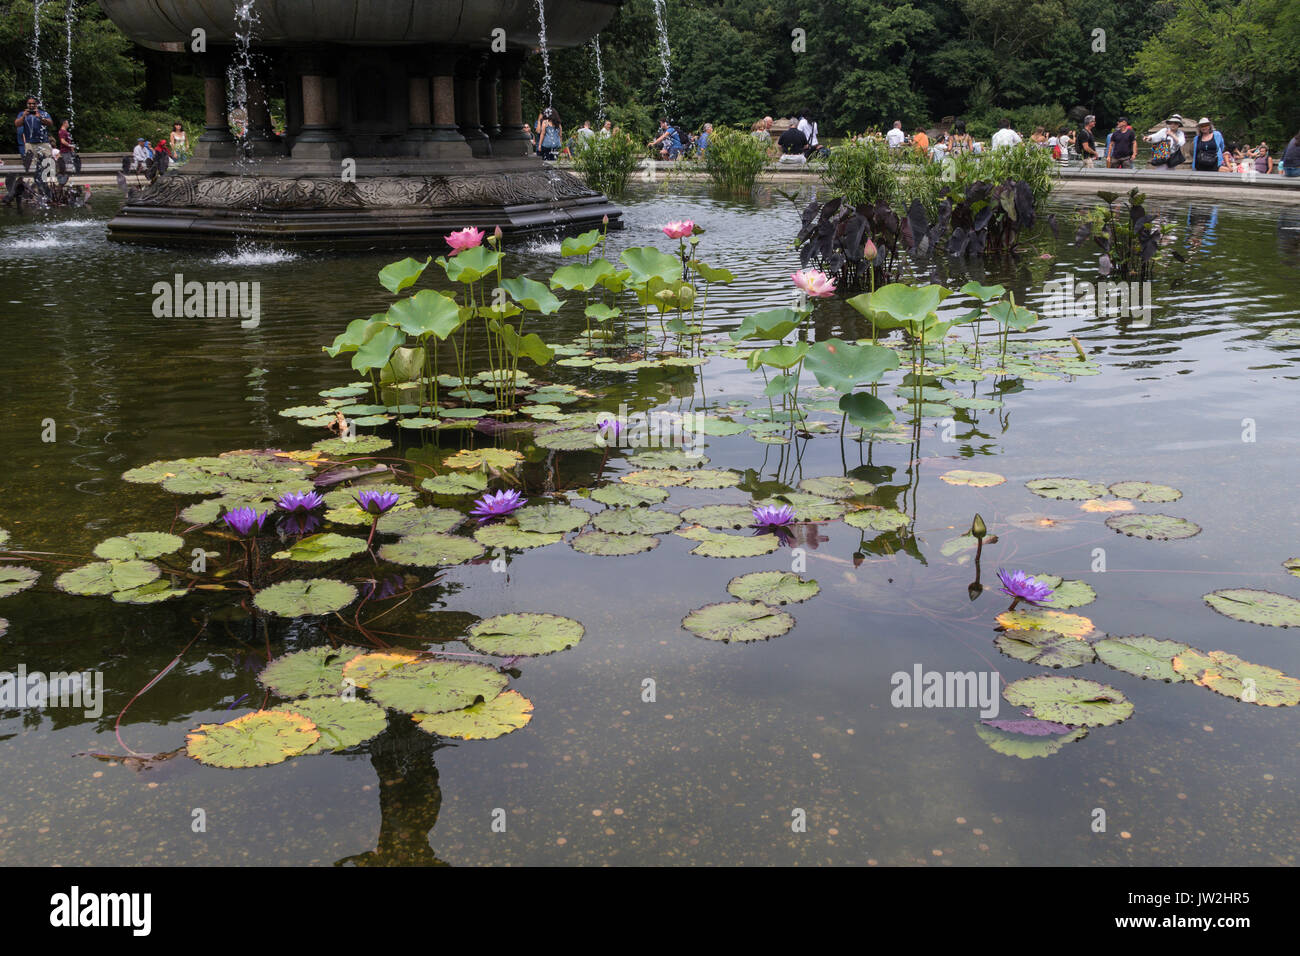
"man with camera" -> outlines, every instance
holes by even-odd
[[[24,110],[18,114],[14,123],[17,133],[19,152],[22,157],[25,171],[30,171],[33,160],[37,158],[44,159],[52,158],[52,149],[49,142],[49,129],[53,129],[53,121],[49,114],[40,108],[35,96],[28,96]]]

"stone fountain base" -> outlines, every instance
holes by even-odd
[[[312,162],[286,158],[259,160],[251,170],[232,176],[228,164],[196,159],[131,197],[108,226],[111,238],[137,242],[219,244],[251,239],[310,246],[369,248],[441,245],[443,235],[469,225],[491,231],[499,225],[506,236],[548,233],[572,234],[598,227],[608,215],[610,228],[621,228],[621,210],[572,175],[551,169],[536,158],[519,157],[507,159],[472,159],[461,162],[395,158],[359,161],[354,177],[340,175],[338,161]]]

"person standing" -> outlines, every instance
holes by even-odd
[[[1096,115],[1089,114],[1084,117],[1083,124],[1079,130],[1077,138],[1077,144],[1084,168],[1093,168],[1098,155],[1096,147],[1096,139],[1093,130],[1096,124]]]
[[[182,161],[188,157],[187,136],[180,121],[176,121],[169,136],[170,151],[176,161]]]
[[[955,119],[946,144],[950,153],[954,154],[973,151],[973,139],[966,129],[966,125],[963,119]]]
[[[548,107],[539,115],[537,127],[537,149],[539,154],[545,160],[555,160],[563,144],[562,125],[557,112],[552,108]]]
[[[1185,142],[1185,136],[1181,129],[1181,118],[1176,113],[1165,120],[1165,126],[1148,135],[1144,136],[1144,140],[1153,144],[1153,153],[1149,164],[1154,167],[1174,168],[1184,160],[1182,149]]]
[[[710,123],[705,123],[701,133],[695,143],[695,147],[696,151],[699,155],[703,155],[709,144],[713,130],[713,125]]]
[[[1126,117],[1120,117],[1113,132],[1110,137],[1107,149],[1107,168],[1124,169],[1132,169],[1133,160],[1136,147],[1135,142],[1136,134]]]
[[[22,158],[25,170],[29,170],[35,155],[50,156],[49,130],[53,129],[53,121],[49,114],[39,107],[37,99],[33,96],[28,96],[25,107],[17,116],[14,123],[18,142],[19,153]],[[28,148],[36,147],[33,151]]]
[[[925,131],[924,127],[918,126],[912,137],[912,143],[917,152],[923,157],[927,156],[929,152],[931,143],[928,135]]]
[[[598,134],[600,138],[609,138],[612,134],[612,121],[608,120],[605,120]]]
[[[1287,143],[1282,160],[1282,173],[1288,177],[1300,177],[1300,131]]]
[[[1000,128],[993,136],[991,140],[991,148],[995,150],[1012,147],[1021,143],[1023,138],[1011,127],[1011,119],[1003,118],[1000,122]]]
[[[886,135],[886,142],[888,147],[892,149],[901,146],[906,138],[901,121],[896,120],[891,128]]]
[[[1197,135],[1193,142],[1192,167],[1194,171],[1212,171],[1227,172],[1232,171],[1229,165],[1222,134],[1213,128],[1211,121],[1206,117],[1201,117],[1197,125]]]

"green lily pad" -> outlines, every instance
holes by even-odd
[[[485,547],[521,550],[547,546],[559,542],[564,536],[559,533],[542,533],[525,531],[512,524],[485,524],[474,531],[474,539]]]
[[[743,535],[731,534],[693,527],[674,532],[679,536],[699,542],[689,553],[701,556],[719,558],[731,558],[754,557],[770,553],[779,547],[780,541],[775,534]]]
[[[592,523],[600,531],[621,535],[636,534],[658,534],[674,530],[681,525],[681,516],[672,513],[644,508],[620,508],[601,512],[595,516]]]
[[[0,598],[11,596],[21,592],[33,586],[40,576],[40,572],[30,567],[11,565],[0,565]]]
[[[269,663],[259,675],[259,682],[280,696],[288,698],[339,695],[344,688],[344,665],[361,653],[358,649],[350,647],[338,648],[320,646],[282,655]]]
[[[575,531],[586,525],[591,516],[585,510],[561,503],[547,502],[542,504],[529,505],[516,511],[514,515],[520,529],[527,532],[552,533],[562,533]]]
[[[294,617],[329,614],[349,605],[357,596],[357,590],[351,585],[333,579],[310,579],[285,581],[274,584],[257,593],[254,599],[254,605],[263,611],[285,617]]]
[[[1109,492],[1116,497],[1146,503],[1165,503],[1179,500],[1182,496],[1182,492],[1170,486],[1143,481],[1132,480],[1119,482],[1110,485]]]
[[[976,729],[977,735],[993,750],[998,753],[1023,759],[1052,756],[1068,743],[1078,740],[1087,735],[1087,728],[1073,728],[1069,733],[1038,736],[1032,736],[1007,731],[980,723]]]
[[[1053,589],[1053,593],[1050,599],[1037,603],[1041,607],[1062,610],[1087,605],[1096,599],[1096,590],[1084,582],[1076,580],[1064,580],[1059,576],[1044,574],[1033,574],[1032,576],[1037,582]]]
[[[426,567],[460,564],[480,557],[484,550],[480,544],[470,539],[435,533],[407,536],[396,542],[384,545],[379,549],[378,556],[384,560],[399,564]]]
[[[1292,557],[1283,562],[1282,566],[1291,574],[1295,576],[1300,576],[1300,557]]]
[[[786,492],[777,494],[770,498],[757,501],[755,506],[775,506],[788,505],[792,507],[796,520],[802,522],[831,521],[843,516],[850,506],[843,500],[835,500],[804,492]]]
[[[738,473],[729,470],[702,469],[687,473],[686,487],[698,489],[719,489],[736,486],[740,483],[741,477]]]
[[[402,536],[432,533],[445,533],[451,531],[465,519],[461,512],[452,509],[429,507],[417,507],[404,510],[395,510],[381,516],[377,523],[377,532]]]
[[[722,529],[738,529],[751,526],[754,521],[752,507],[744,505],[727,505],[723,504],[683,509],[680,518],[691,524],[697,524],[707,528]]]
[[[940,546],[940,554],[945,557],[953,557],[966,551],[975,550],[978,544],[978,539],[968,533],[949,539]]]
[[[499,615],[482,620],[469,629],[466,643],[476,651],[498,657],[535,656],[550,654],[570,648],[580,641],[585,630],[580,622],[565,617],[542,613],[513,613]]]
[[[423,731],[443,737],[463,739],[494,739],[524,727],[531,719],[534,706],[530,700],[513,690],[506,690],[491,700],[487,700],[459,710],[437,714],[413,714],[414,720]]]
[[[1187,675],[1180,673],[1174,668],[1173,659],[1191,650],[1189,646],[1181,642],[1159,639],[1145,635],[1106,637],[1094,645],[1097,657],[1108,666],[1135,676],[1168,682],[1176,682],[1192,679]]]
[[[381,707],[356,697],[322,696],[298,700],[280,706],[282,710],[302,715],[312,722],[320,734],[319,740],[300,754],[304,756],[341,751],[357,746],[377,736],[387,728],[387,715]]]
[[[1101,497],[1107,493],[1106,487],[1099,483],[1076,478],[1045,478],[1026,481],[1025,487],[1039,497],[1060,500],[1087,500]]]
[[[524,459],[521,453],[510,449],[490,448],[481,448],[477,449],[463,449],[446,459],[443,463],[447,468],[466,470],[471,470],[483,468],[504,471],[512,469]]]
[[[734,601],[710,605],[691,611],[682,620],[682,627],[703,638],[723,642],[744,642],[766,640],[785,634],[794,626],[795,620],[790,615],[759,602]]]
[[[253,712],[223,724],[203,724],[187,735],[186,750],[190,757],[207,765],[225,768],[243,768],[272,765],[304,752],[320,739],[320,733],[309,719],[301,715],[280,711],[271,710]]]
[[[1046,610],[1030,607],[1012,611],[1001,612],[996,619],[999,625],[1009,630],[1032,631],[1046,631],[1077,639],[1082,639],[1092,634],[1094,629],[1093,623],[1088,617],[1052,610]]]
[[[738,576],[728,583],[727,590],[732,596],[747,602],[759,602],[769,605],[781,605],[806,601],[819,593],[820,588],[816,581],[804,579],[794,573],[778,571],[763,571]]]
[[[996,399],[985,399],[965,397],[958,397],[950,400],[948,404],[953,408],[975,410],[994,410],[1003,406],[1003,401]]]
[[[1173,667],[1177,672],[1198,685],[1244,702],[1273,707],[1300,705],[1300,681],[1270,667],[1253,664],[1227,652],[1215,651],[1204,652],[1190,648],[1173,659]]]
[[[364,455],[387,449],[393,446],[391,440],[371,435],[357,435],[351,439],[337,438],[324,439],[313,443],[312,448],[335,457],[347,457]]]
[[[287,549],[274,553],[273,558],[307,562],[327,562],[345,559],[366,550],[366,543],[364,539],[331,533],[321,533],[302,538]]]
[[[488,477],[483,471],[471,471],[462,473],[451,473],[434,476],[423,481],[420,486],[425,490],[436,494],[459,495],[477,493],[487,489]]]
[[[124,536],[110,538],[99,543],[94,550],[95,556],[108,560],[124,560],[149,559],[176,552],[184,545],[184,540],[177,535],[153,532],[135,532]]]
[[[711,460],[703,455],[691,455],[679,449],[667,449],[640,452],[627,458],[628,463],[639,469],[672,469],[689,470],[701,468]]]
[[[640,487],[655,488],[660,488],[680,486],[687,484],[689,475],[685,472],[676,470],[654,469],[647,469],[631,472],[620,476],[620,480],[626,483]]]
[[[1076,727],[1106,726],[1121,722],[1133,713],[1133,705],[1117,689],[1091,680],[1051,676],[1035,676],[1016,681],[1004,688],[1003,697],[1014,706],[1029,708],[1036,718]]]
[[[695,424],[696,430],[699,434],[715,437],[721,437],[739,434],[747,429],[746,424],[733,422],[707,416],[705,417],[697,417]]]
[[[865,509],[852,512],[844,516],[845,523],[861,530],[871,530],[885,532],[900,530],[908,525],[910,520],[907,515],[894,509],[881,508],[879,509]]]
[[[806,492],[826,498],[844,499],[869,495],[875,490],[875,486],[860,479],[838,476],[828,476],[802,479],[798,486]]]
[[[603,447],[604,441],[599,432],[592,428],[584,427],[572,428],[567,421],[557,426],[549,426],[538,429],[534,442],[540,447],[552,450],[591,450]]]
[[[1097,657],[1093,647],[1085,641],[1046,631],[1014,630],[1000,633],[993,642],[1003,654],[1018,660],[1051,668],[1072,667],[1092,662]]]
[[[1286,628],[1300,626],[1300,601],[1288,596],[1264,590],[1243,588],[1218,590],[1204,596],[1204,600],[1211,608],[1232,619],[1249,623]]]
[[[592,500],[610,507],[640,506],[663,502],[670,494],[661,488],[623,484],[607,484],[592,491],[590,496]]]
[[[188,591],[183,588],[174,587],[169,580],[159,579],[142,586],[123,591],[112,592],[111,598],[117,603],[140,604],[151,604],[186,595]]]
[[[68,593],[83,595],[102,595],[129,590],[145,585],[159,577],[162,572],[155,564],[139,560],[93,562],[61,574],[55,581],[55,587]]]
[[[509,683],[506,676],[490,666],[466,662],[426,661],[414,662],[393,668],[370,680],[368,690],[372,698],[382,706],[412,714],[441,713],[458,710],[479,702],[493,700]]]
[[[1117,532],[1130,536],[1144,538],[1150,540],[1171,540],[1188,538],[1199,534],[1202,530],[1200,526],[1183,518],[1158,514],[1123,513],[1112,516],[1105,521],[1106,525]]]
[[[659,545],[659,540],[653,536],[641,534],[616,534],[600,531],[583,533],[570,541],[573,549],[582,553],[603,556],[625,556],[651,550]]]
[[[1005,482],[1005,477],[991,472],[975,471],[958,469],[939,475],[940,479],[949,484],[976,487],[991,487],[999,485]]]

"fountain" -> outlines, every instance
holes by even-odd
[[[131,38],[151,48],[199,57],[205,81],[205,128],[188,163],[130,198],[108,226],[114,240],[230,244],[246,239],[358,248],[420,244],[460,227],[502,228],[507,235],[590,229],[607,216],[617,229],[622,211],[571,175],[551,169],[535,156],[523,128],[521,70],[531,49],[581,46],[609,22],[621,0],[548,0],[543,38],[539,38],[539,9],[517,0],[318,0],[307,17],[292,0],[100,0],[105,13]],[[268,103],[283,95],[286,117],[283,133],[275,132]],[[238,105],[246,112],[245,134],[238,141],[229,126],[231,109]],[[228,94],[227,77],[240,76],[239,104]],[[255,20],[256,57],[248,58],[250,20]]]

